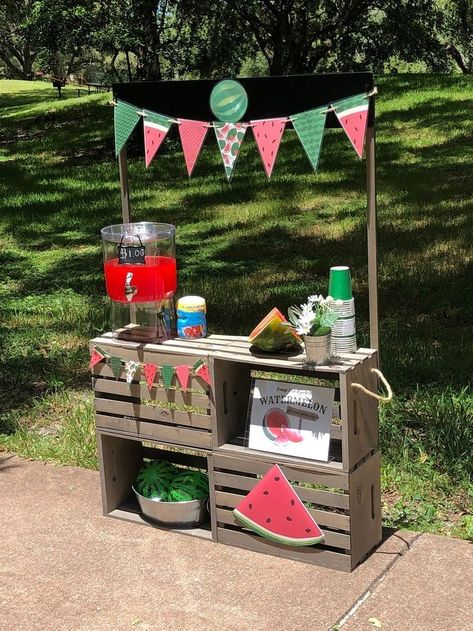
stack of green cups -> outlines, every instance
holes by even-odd
[[[351,277],[349,268],[345,266],[330,267],[328,295],[334,299],[342,302],[333,307],[339,318],[332,327],[331,344],[331,354],[336,356],[345,353],[357,351],[354,297],[353,299]]]

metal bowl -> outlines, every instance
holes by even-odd
[[[160,524],[170,527],[192,527],[197,526],[209,520],[208,503],[208,498],[182,502],[166,502],[155,499],[150,499],[143,496],[133,487],[132,487],[140,507],[141,511],[146,518]]]

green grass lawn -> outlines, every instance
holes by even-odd
[[[471,536],[473,523],[466,513],[472,498],[473,399],[470,386],[473,363],[472,309],[473,159],[472,77],[402,75],[379,79],[378,118],[379,285],[382,368],[394,387],[397,399],[381,413],[385,524]],[[3,271],[0,287],[0,432],[0,445],[27,456],[92,466],[96,463],[86,340],[109,327],[102,275],[99,231],[102,226],[120,221],[118,169],[113,150],[113,114],[107,94],[76,97],[76,91],[66,89],[60,102],[50,84],[0,80],[0,255]],[[319,173],[315,176],[293,132],[286,132],[272,180],[268,183],[252,138],[246,139],[232,184],[227,184],[214,139],[210,134],[192,180],[188,180],[177,140],[173,136],[147,171],[138,131],[129,146],[132,217],[138,220],[157,220],[176,224],[180,294],[197,293],[207,297],[209,327],[214,332],[245,334],[275,305],[283,310],[314,292],[326,293],[328,267],[348,263],[353,275],[360,343],[368,346],[365,169],[340,129],[326,134]]]

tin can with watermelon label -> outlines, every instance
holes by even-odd
[[[204,298],[197,296],[186,296],[178,300],[177,305],[177,332],[179,337],[185,339],[197,339],[206,337],[207,333],[206,310],[206,303]]]

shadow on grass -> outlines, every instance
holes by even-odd
[[[182,156],[174,136],[147,171],[143,165],[141,129],[137,129],[129,150],[132,217],[176,224],[180,290],[189,293],[201,291],[208,299],[210,329],[217,332],[246,334],[275,304],[283,310],[315,291],[326,291],[328,269],[332,264],[347,263],[353,271],[359,340],[366,345],[368,312],[365,211],[365,164],[357,160],[342,131],[332,131],[326,134],[319,174],[314,175],[294,132],[286,132],[272,180],[267,182],[252,135],[248,131],[232,182],[226,182],[214,135],[210,133],[192,179],[188,181]],[[120,221],[118,171],[113,155],[112,109],[83,101],[80,107],[38,114],[22,136],[6,121],[7,135],[0,148],[4,157],[0,176],[4,189],[1,223],[5,241],[0,259],[15,289],[8,299],[22,300],[71,292],[86,304],[76,322],[62,318],[58,309],[52,312],[50,325],[15,325],[11,307],[2,336],[4,367],[4,410],[13,411],[55,384],[79,385],[88,381],[86,338],[106,326],[99,231],[102,226]],[[423,78],[424,101],[407,110],[379,111],[378,164],[381,337],[383,367],[397,388],[408,388],[417,383],[464,384],[473,372],[467,296],[471,294],[472,261],[466,253],[473,236],[473,184],[463,163],[471,142],[467,100],[452,101],[445,97],[428,98],[429,89],[458,87],[451,78]],[[445,122],[466,133],[445,139],[425,136],[425,146],[412,146],[403,130],[408,123],[421,136],[427,128],[441,130]],[[385,86],[388,97],[400,97],[406,89],[415,89],[417,78],[410,77]],[[81,337],[82,347],[61,348],[55,334]],[[36,95],[30,94],[24,104],[35,103]]]

